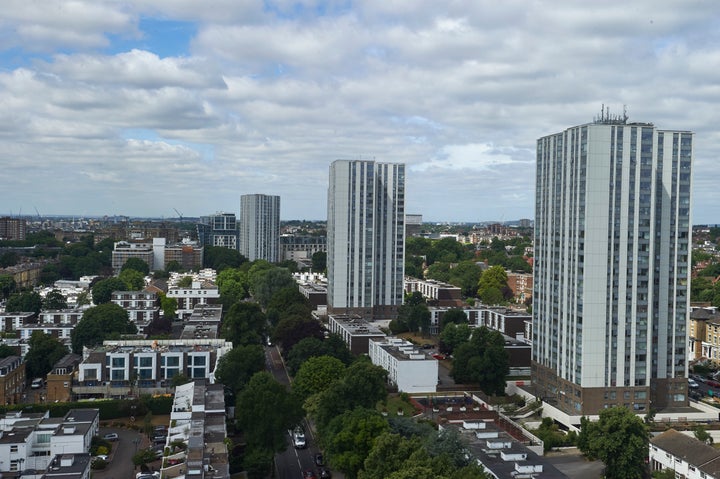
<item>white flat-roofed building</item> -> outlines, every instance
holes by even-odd
[[[336,314],[332,314],[328,316],[328,329],[331,333],[338,334],[344,341],[352,353],[357,355],[368,353],[368,343],[370,339],[384,339],[387,335],[375,325],[356,315]]]
[[[388,373],[388,381],[397,387],[399,392],[418,393],[436,392],[438,381],[438,361],[424,353],[411,343],[403,339],[392,337],[381,339],[371,338],[368,345],[368,354],[373,364],[383,367]]]
[[[178,304],[176,312],[178,316],[182,318],[191,315],[195,307],[200,304],[214,304],[218,302],[220,295],[218,288],[215,284],[205,281],[193,280],[191,286],[186,288],[174,286],[168,288],[167,297],[176,299]]]

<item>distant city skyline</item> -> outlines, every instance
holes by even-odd
[[[49,9],[18,0],[3,1],[0,84],[3,126],[0,208],[6,214],[76,214],[82,216],[176,217],[176,210],[188,217],[199,217],[221,209],[239,213],[240,195],[261,191],[282,197],[282,219],[326,219],[327,167],[337,159],[362,159],[406,164],[406,211],[423,215],[426,221],[478,222],[533,218],[536,139],[598,116],[602,107],[617,115],[626,109],[631,121],[654,121],[656,126],[696,132],[692,223],[720,222],[716,185],[720,182],[717,89],[720,54],[720,12],[714,0],[685,3],[650,0],[587,2],[560,0],[450,3],[418,0],[410,10],[404,2],[218,1],[209,9],[204,2],[128,0],[56,0]]]

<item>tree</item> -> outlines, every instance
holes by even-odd
[[[186,384],[192,381],[188,376],[183,373],[182,373],[174,375],[171,379],[171,384],[170,382],[171,387],[175,388],[182,385]]]
[[[431,315],[428,307],[424,304],[404,304],[398,308],[398,314],[397,321],[405,330],[413,332],[421,332],[425,334],[429,333],[430,324],[431,322]]]
[[[181,272],[183,269],[181,264],[176,260],[172,260],[167,263],[165,267],[164,272],[168,274],[168,278],[170,272]]]
[[[351,364],[354,359],[346,344],[339,335],[331,334],[326,338],[322,339],[315,336],[306,337],[297,342],[288,352],[285,364],[289,374],[295,376],[304,362],[313,357],[324,356],[328,356],[333,357],[339,360],[346,366]]]
[[[121,272],[131,269],[141,273],[143,277],[149,275],[150,269],[148,263],[143,260],[139,258],[129,258],[124,263],[121,268]]]
[[[473,260],[461,262],[449,270],[449,282],[454,285],[461,288],[463,297],[474,297],[477,293],[477,291],[479,280],[482,274],[482,268],[478,265]]]
[[[274,267],[267,269],[263,269],[253,272],[252,267],[250,272],[251,286],[251,291],[254,299],[264,307],[267,306],[270,300],[277,291],[287,287],[293,287],[297,288],[297,284],[288,270],[284,268]]]
[[[478,289],[477,293],[482,302],[489,305],[500,304],[505,301],[508,289],[507,280],[507,274],[502,266],[492,266],[482,273],[478,285]]]
[[[487,394],[503,394],[506,386],[505,379],[509,371],[509,363],[508,354],[504,348],[505,342],[501,333],[483,326],[473,331],[470,341],[462,344],[455,349],[451,376],[459,383],[478,383],[481,389]]]
[[[205,267],[209,267],[215,270],[219,273],[229,268],[238,268],[248,260],[236,250],[224,247],[212,246],[206,246],[204,254],[203,263]]]
[[[19,257],[18,254],[12,251],[10,251],[5,253],[0,256],[0,268],[5,268],[16,265],[19,261]]]
[[[178,305],[176,298],[168,297],[166,294],[162,293],[160,295],[160,304],[163,314],[165,318],[171,320],[175,318]]]
[[[0,344],[0,359],[3,359],[10,356],[19,356],[19,352],[18,351],[15,347],[9,346],[6,344]]]
[[[12,294],[7,300],[5,308],[6,312],[33,312],[38,315],[42,308],[42,297],[37,293],[33,291],[24,291],[26,292]]]
[[[348,479],[355,479],[372,449],[375,438],[389,430],[388,423],[380,413],[373,409],[361,407],[345,411],[331,421],[327,429],[326,450],[331,459],[333,466],[344,472]]]
[[[50,310],[59,310],[68,308],[66,297],[58,289],[54,289],[47,293],[43,301],[43,309]]]
[[[67,347],[57,339],[40,331],[34,331],[28,341],[29,348],[27,353],[24,358],[26,366],[26,374],[27,378],[43,377],[52,370],[53,365],[68,353]]]
[[[188,288],[192,286],[193,279],[192,276],[184,276],[178,280],[177,285],[180,288]]]
[[[312,318],[298,315],[291,315],[281,320],[275,328],[272,336],[276,341],[280,343],[284,355],[287,355],[292,348],[303,338],[314,337],[320,339],[324,337],[323,331],[322,327],[318,321]]]
[[[440,319],[441,323],[440,326],[440,330],[443,331],[446,325],[451,323],[456,324],[468,324],[468,318],[464,310],[459,308],[450,309],[443,314]]]
[[[139,291],[145,289],[145,282],[144,275],[140,272],[134,269],[125,269],[119,273],[118,278],[123,281],[125,285],[125,289],[129,291]]]
[[[283,451],[286,447],[287,430],[298,424],[303,416],[299,401],[291,394],[266,371],[255,373],[247,385],[238,396],[236,406],[237,424],[242,430],[249,446],[256,448],[278,452]]]
[[[345,366],[340,360],[330,356],[319,356],[317,357],[312,357],[302,364],[293,381],[293,391],[302,399],[321,392],[325,390],[329,387],[336,381],[342,378],[345,372]]]
[[[266,333],[267,318],[260,307],[257,303],[239,302],[232,306],[223,319],[222,330],[222,336],[227,340],[231,341],[235,347],[248,344],[263,344]]]
[[[387,397],[387,373],[382,367],[374,365],[366,358],[358,358],[351,366],[347,368],[344,376],[341,380],[337,381],[324,391],[317,395],[317,407],[314,412],[318,429],[322,435],[325,427],[327,427],[331,420],[346,411],[357,407],[374,408],[379,401],[384,401]]]
[[[92,286],[92,297],[94,305],[99,305],[110,302],[113,291],[121,291],[126,290],[127,287],[124,281],[115,277],[111,277],[99,281]]]
[[[171,333],[172,329],[172,321],[166,317],[159,317],[152,320],[147,326],[145,331],[148,336],[152,337],[163,336],[167,337]]]
[[[228,268],[217,274],[217,283],[220,295],[220,301],[226,311],[237,302],[249,297],[249,277],[248,272],[240,269]]]
[[[444,354],[453,354],[456,348],[463,344],[467,343],[471,337],[472,331],[470,327],[467,323],[458,324],[452,323],[448,323],[443,329],[439,337],[439,350]]]
[[[254,374],[263,370],[265,366],[265,354],[262,346],[254,344],[237,346],[228,352],[221,358],[215,371],[215,375],[219,382],[230,388],[234,392],[236,393],[246,386],[250,379]]]
[[[312,261],[312,267],[313,271],[318,272],[325,272],[327,265],[327,253],[322,251],[318,251],[313,254],[311,259]]]
[[[13,276],[8,274],[2,274],[0,277],[0,293],[2,294],[2,298],[5,299],[9,297],[11,293],[15,291],[16,287],[16,283]]]
[[[694,434],[695,438],[704,443],[708,445],[712,445],[714,441],[713,437],[708,433],[706,427],[702,425],[698,425],[694,430]]]
[[[93,347],[101,343],[106,339],[123,334],[135,334],[137,330],[136,326],[129,320],[127,312],[121,307],[115,304],[110,303],[106,303],[87,309],[84,313],[82,318],[76,325],[71,334],[72,346],[73,352],[80,354],[84,346]]]
[[[609,479],[632,479],[644,477],[646,468],[644,460],[647,455],[649,439],[649,434],[646,424],[630,410],[624,407],[615,407],[601,410],[597,422],[593,422],[585,417],[581,417],[581,430],[578,437],[578,448],[585,454],[591,457],[600,459],[605,465],[605,477]]]

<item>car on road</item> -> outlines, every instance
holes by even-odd
[[[296,449],[303,449],[307,446],[304,431],[300,428],[296,428],[293,432],[293,444]]]
[[[332,476],[330,470],[324,467],[320,467],[318,472],[319,474],[319,478],[322,479],[331,479]]]
[[[696,389],[699,388],[699,384],[694,380],[689,378],[688,381],[688,387],[692,389]]]
[[[316,466],[323,466],[324,464],[324,458],[322,453],[316,453],[314,456],[314,461]]]
[[[317,477],[314,472],[315,471],[309,470],[307,470],[303,472],[303,479],[317,479]]]
[[[107,441],[118,441],[119,439],[119,435],[116,433],[108,433],[103,436],[103,439]]]
[[[438,360],[445,360],[446,358],[447,357],[443,354],[437,353],[439,354],[433,354],[432,357]]]

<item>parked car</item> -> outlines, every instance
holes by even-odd
[[[692,389],[696,389],[699,388],[699,384],[694,380],[689,378],[688,381],[688,387]]]
[[[332,476],[330,470],[324,467],[320,467],[318,473],[319,471],[319,478],[322,479],[331,479]]]
[[[439,353],[437,354],[433,354],[432,357],[438,360],[445,360],[446,358],[447,357],[443,354],[439,354]]]
[[[316,453],[314,456],[314,461],[317,467],[318,466],[323,466],[324,464],[324,458],[322,453]]]
[[[42,388],[44,384],[44,380],[41,378],[36,378],[32,380],[31,385],[31,389],[38,389]]]
[[[718,388],[720,388],[720,383],[716,382],[718,381],[711,380],[706,381],[706,383],[709,387]]]
[[[314,472],[315,471],[309,470],[307,470],[303,472],[303,479],[317,479],[317,477]]]
[[[119,439],[119,435],[116,433],[108,433],[103,436],[103,439],[107,441],[118,441]]]

